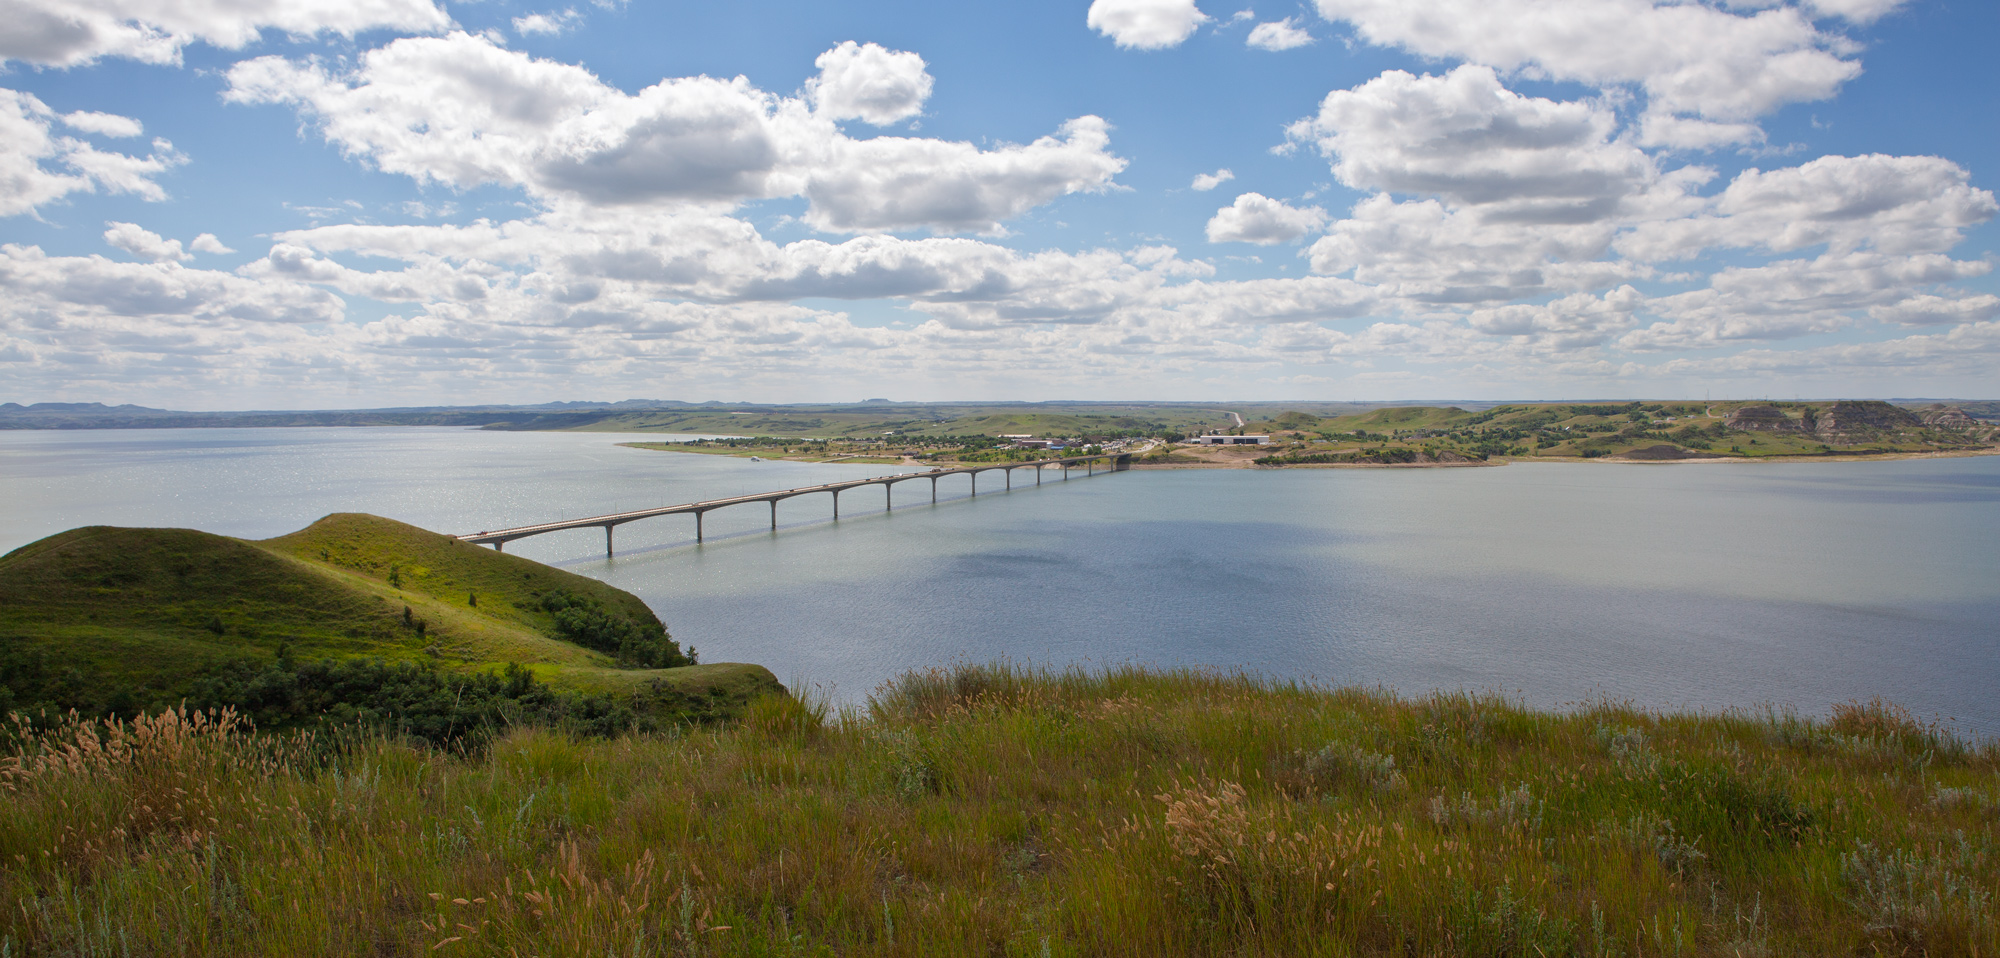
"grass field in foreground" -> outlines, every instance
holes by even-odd
[[[589,743],[522,729],[473,758],[373,742],[326,764],[303,746],[165,718],[108,738],[75,728],[28,742],[0,779],[0,954],[295,955],[1742,955],[2000,955],[1994,900],[2000,876],[2000,749],[1958,742],[1882,703],[1837,708],[1833,717],[1652,715],[1609,703],[1554,715],[1463,694],[1414,699],[1189,672],[1031,673],[999,666],[909,675],[879,691],[868,710],[839,713],[788,697],[761,699],[738,725]]]

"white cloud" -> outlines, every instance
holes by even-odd
[[[184,319],[228,323],[322,323],[340,319],[344,310],[342,301],[328,292],[298,283],[256,281],[221,272],[187,269],[175,263],[121,263],[100,257],[50,257],[36,246],[0,245],[0,287],[9,291],[6,313],[15,316],[34,314],[63,317],[63,322],[100,322],[116,318]]]
[[[1686,259],[1710,248],[1757,248],[1782,253],[1825,243],[1836,254],[1864,248],[1891,253],[1938,252],[1958,244],[1966,229],[1991,219],[2000,208],[1991,192],[1971,187],[1967,171],[1942,157],[1870,155],[1856,157],[1826,156],[1795,167],[1767,171],[1748,169],[1708,203],[1703,215],[1643,224],[1617,244],[1624,255],[1650,260]]]
[[[1810,0],[1808,6],[1819,16],[1837,16],[1858,24],[1866,25],[1905,5],[1906,0]]]
[[[1280,21],[1259,23],[1247,36],[1246,44],[1251,47],[1274,52],[1295,49],[1313,43],[1311,35],[1294,23],[1295,18],[1287,18]]]
[[[917,138],[851,139],[802,100],[763,93],[744,79],[672,78],[628,96],[582,69],[500,48],[484,38],[458,33],[443,38],[405,38],[365,54],[355,72],[336,76],[320,65],[267,56],[232,67],[227,98],[237,102],[286,102],[317,118],[328,140],[387,171],[461,188],[490,182],[523,187],[548,201],[570,196],[597,205],[660,204],[728,205],[746,199],[804,195],[811,202],[805,220],[822,229],[856,231],[920,228],[992,232],[1000,222],[1065,193],[1106,189],[1127,162],[1109,153],[1108,125],[1088,115],[1068,121],[1059,134],[1024,145],[981,150],[969,144]],[[907,69],[922,60],[885,51],[886,74],[863,47],[848,55],[836,48],[832,76],[814,89],[828,109],[874,111],[880,119],[921,104],[922,86]],[[874,82],[894,73],[900,94]]]
[[[1680,150],[1711,150],[1722,147],[1761,143],[1766,138],[1763,129],[1754,123],[1727,123],[1654,113],[1648,113],[1640,119],[1638,141],[1641,145]]]
[[[65,126],[83,132],[113,138],[129,138],[143,135],[143,126],[138,120],[118,115],[99,112],[78,111],[63,115],[59,118]]]
[[[1158,50],[1177,46],[1188,38],[1208,17],[1197,8],[1194,0],[1093,0],[1086,17],[1087,26],[1112,39],[1118,47],[1145,50]]]
[[[1632,350],[1657,350],[1711,347],[1749,340],[1771,340],[1844,329],[1854,325],[1855,312],[1876,307],[1892,308],[1911,300],[1916,289],[1986,274],[1991,264],[1954,260],[1939,254],[1892,256],[1871,251],[1774,262],[1761,266],[1728,268],[1713,274],[1709,288],[1653,299],[1647,308],[1663,320],[1625,334],[1618,345]]]
[[[820,55],[815,62],[821,73],[807,82],[806,93],[819,114],[835,120],[860,119],[874,125],[885,125],[917,115],[932,91],[933,81],[921,56],[911,52],[891,51],[875,43],[859,44],[849,40]]]
[[[1065,123],[1059,134],[1028,143],[981,150],[968,143],[909,138],[837,139],[830,144],[830,161],[809,171],[803,194],[812,202],[804,220],[818,229],[843,232],[898,229],[921,225],[948,232],[997,232],[1002,222],[1068,193],[1102,191],[1127,162],[1109,153],[1108,123],[1088,115]]]
[[[100,151],[85,141],[52,134],[52,123],[60,118],[34,95],[0,88],[0,216],[21,215],[72,193],[102,190],[117,193],[131,193],[148,200],[164,200],[166,193],[154,178],[186,160],[165,140],[154,140],[152,154],[146,157]]]
[[[1313,271],[1338,275],[1351,273],[1357,281],[1383,286],[1402,296],[1430,303],[1481,303],[1542,295],[1557,291],[1586,290],[1646,277],[1651,272],[1638,264],[1601,260],[1617,231],[1614,223],[1550,224],[1484,221],[1476,210],[1453,210],[1437,200],[1399,202],[1379,194],[1358,203],[1348,218],[1337,221],[1308,249]]]
[[[1636,146],[1615,137],[1617,118],[1608,108],[1588,102],[1566,102],[1522,96],[1504,88],[1491,68],[1465,64],[1442,76],[1419,76],[1391,70],[1353,89],[1329,92],[1315,117],[1298,121],[1287,130],[1292,141],[1311,143],[1332,160],[1332,170],[1342,183],[1355,188],[1440,196],[1453,202],[1486,206],[1491,216],[1520,221],[1569,223],[1601,220],[1660,179],[1653,160]]]
[[[183,250],[182,244],[177,240],[167,240],[159,235],[132,223],[114,221],[107,224],[108,228],[103,235],[108,244],[150,262],[181,262],[192,258],[192,254]]]
[[[1225,167],[1212,173],[1196,174],[1191,183],[1191,189],[1200,192],[1206,192],[1212,190],[1221,184],[1235,178],[1234,173]]]
[[[330,32],[350,37],[373,28],[425,33],[442,30],[451,22],[444,10],[430,0],[272,0],[256,3],[221,0],[10,0],[0,20],[0,61],[17,60],[43,66],[72,67],[111,55],[158,64],[179,64],[183,47],[201,41],[225,49],[239,49],[258,39],[262,30],[272,29],[300,37]]]
[[[1519,304],[1476,310],[1468,315],[1468,326],[1485,335],[1513,337],[1542,342],[1556,350],[1568,351],[1602,345],[1614,335],[1633,326],[1636,321],[1634,314],[1645,303],[1645,297],[1628,284],[1600,296],[1587,293],[1577,293],[1540,305]]]
[[[1895,303],[1871,307],[1868,312],[1871,318],[1906,325],[1953,325],[1986,321],[2000,315],[2000,296],[1989,294],[1959,295],[1944,297],[1928,294],[1917,294]]]
[[[1393,0],[1316,0],[1318,10],[1326,19],[1351,23],[1360,37],[1378,45],[1399,47],[1429,57],[1452,58],[1559,80],[1577,81],[1605,88],[1635,85],[1645,92],[1648,114],[1741,123],[1767,114],[1786,104],[1826,99],[1861,71],[1845,38],[1819,30],[1810,14],[1785,4],[1739,14],[1708,5],[1667,0],[1436,0],[1422,4]],[[1896,6],[1895,0],[1818,0],[1815,13],[1836,13],[1863,22]],[[1657,143],[1685,147],[1718,142],[1723,130],[1702,131],[1656,124]]]
[[[192,251],[217,254],[226,254],[236,252],[224,244],[212,233],[201,233],[191,242],[189,247]]]
[[[1325,211],[1318,207],[1296,208],[1254,192],[1238,195],[1231,206],[1221,208],[1206,224],[1206,235],[1210,242],[1245,242],[1267,245],[1296,241],[1326,221]]]
[[[516,33],[523,36],[538,35],[556,36],[568,31],[581,21],[581,16],[573,8],[564,10],[559,13],[536,13],[512,19],[512,24]]]

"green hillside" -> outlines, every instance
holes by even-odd
[[[1880,455],[1980,451],[1992,447],[2000,431],[1959,408],[1936,404],[1909,411],[1881,401],[1753,402],[1634,402],[1620,403],[1547,403],[1498,405],[1475,413],[1455,407],[1397,406],[1327,419],[1291,410],[1248,422],[1244,432],[1272,434],[1274,444],[1260,465],[1460,462],[1498,458],[1606,458],[1642,460]]]
[[[0,557],[0,680],[16,705],[112,702],[143,709],[175,702],[223,663],[262,665],[294,661],[369,659],[458,673],[492,671],[516,663],[551,686],[595,693],[629,692],[658,683],[703,691],[720,681],[741,699],[751,685],[777,687],[766,671],[754,666],[693,666],[644,602],[602,582],[379,517],[336,513],[297,533],[258,542],[181,529],[86,527],[51,536]]]

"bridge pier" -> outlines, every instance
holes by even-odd
[[[939,501],[939,481],[947,475],[967,474],[970,483],[969,495],[976,498],[978,473],[1001,469],[1004,489],[1011,492],[1013,469],[1034,468],[1037,487],[1045,481],[1045,472],[1051,465],[1062,469],[1061,479],[1067,482],[1071,466],[1084,463],[1088,475],[1094,475],[1096,459],[1103,458],[1109,463],[1107,471],[1122,471],[1130,466],[1130,456],[1107,455],[1056,460],[1038,460],[1026,463],[977,463],[923,473],[910,473],[828,483],[806,487],[579,518],[458,536],[461,541],[493,546],[496,552],[503,552],[508,541],[551,532],[599,526],[605,530],[607,559],[615,555],[615,526],[635,519],[683,513],[695,515],[696,543],[705,543],[705,512],[727,506],[764,501],[770,510],[770,528],[774,534],[778,529],[777,505],[780,500],[808,493],[826,491],[832,495],[832,519],[839,519],[839,493],[870,484],[884,486],[884,513],[893,511],[895,483],[921,477],[931,480],[933,505]]]

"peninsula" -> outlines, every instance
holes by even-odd
[[[186,529],[84,527],[42,539],[0,557],[0,711],[76,710],[87,715],[135,715],[181,704],[237,708],[268,728],[315,723],[325,717],[385,723],[440,742],[534,715],[609,730],[720,716],[759,694],[782,690],[767,670],[750,664],[696,664],[640,599],[602,582],[379,517],[336,513],[290,535],[252,542]]]

